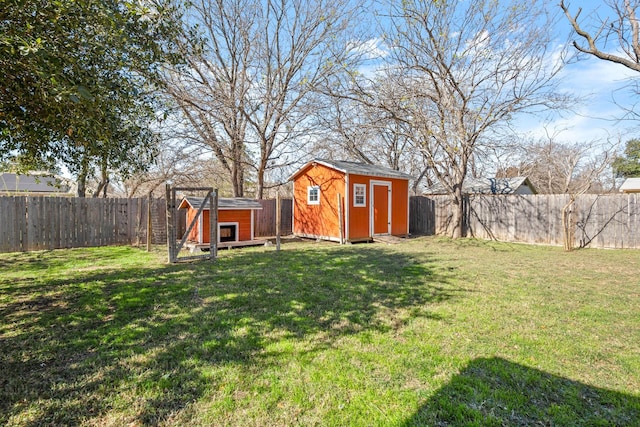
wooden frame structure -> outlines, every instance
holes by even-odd
[[[167,237],[168,257],[169,263],[174,263],[182,261],[208,259],[213,261],[217,256],[218,202],[218,190],[211,187],[175,187],[171,188],[170,184],[166,184],[167,217]],[[178,205],[176,199],[176,192],[194,192],[201,191],[206,192],[205,200],[208,200],[211,206],[209,218],[209,228],[210,234],[209,243],[209,252],[205,254],[201,255],[182,257],[178,257],[179,252],[183,248],[189,234],[202,214],[205,204],[204,202],[188,226],[184,234],[178,243],[177,232],[177,209]]]

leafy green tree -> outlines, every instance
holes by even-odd
[[[624,151],[624,156],[619,156],[614,159],[612,166],[614,171],[617,176],[626,178],[631,177],[640,177],[640,139],[632,139],[626,142],[626,147]]]
[[[175,53],[173,41],[181,31],[179,8],[163,0],[139,2],[118,0],[0,0],[0,67],[3,71],[0,77],[0,158],[18,158],[25,168],[45,164],[52,165],[62,163],[78,178],[80,191],[85,187],[84,182],[97,165],[104,171],[111,169],[124,173],[146,167],[154,152],[154,139],[150,134],[158,106],[152,88],[159,79],[163,63],[178,63],[181,57]]]

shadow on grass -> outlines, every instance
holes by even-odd
[[[592,426],[625,426],[638,425],[640,418],[640,398],[587,385],[508,361],[501,358],[480,358],[472,361],[463,371],[437,392],[415,415],[406,422],[404,426],[445,426],[452,425],[503,426],[507,425],[522,426],[546,425],[561,426],[587,425]]]
[[[212,263],[205,262],[147,268],[142,260],[137,267],[119,268],[118,257],[113,258],[113,268],[73,271],[54,279],[33,279],[33,273],[26,274],[27,279],[0,284],[4,296],[0,308],[0,424],[44,425],[111,424],[137,423],[151,426],[171,419],[196,400],[220,386],[209,372],[224,363],[250,367],[279,364],[287,356],[267,347],[284,339],[305,341],[304,351],[313,352],[330,346],[340,337],[365,331],[387,331],[400,327],[410,317],[434,318],[431,307],[464,291],[451,286],[447,277],[437,273],[428,255],[410,255],[375,246],[361,246],[270,252],[238,252]],[[47,267],[46,255],[38,255],[36,270]],[[66,256],[87,258],[81,250],[66,252]],[[53,251],[53,262],[59,263],[62,251]],[[118,251],[120,257],[132,256],[135,250]],[[15,268],[28,268],[29,262]],[[111,418],[118,413],[123,419]]]

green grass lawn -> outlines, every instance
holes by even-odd
[[[640,425],[640,251],[584,250],[564,254],[561,249],[470,240],[419,238],[397,245],[365,244],[346,246],[324,243],[286,243],[278,254],[273,247],[222,251],[219,260],[167,265],[162,247],[152,254],[128,246],[0,255],[0,425],[203,425],[255,426],[568,425]]]

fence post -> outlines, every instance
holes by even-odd
[[[276,195],[276,251],[280,252],[281,238],[281,201],[280,192],[278,191]]]
[[[218,189],[214,189],[210,194],[209,199],[210,209],[209,213],[210,241],[210,259],[214,261],[217,257],[218,223]]]
[[[152,222],[152,208],[153,194],[151,190],[148,195],[147,218],[147,252],[151,252],[152,240],[153,227]]]
[[[166,194],[166,212],[167,234],[168,258],[170,263],[174,262],[175,255],[174,257],[173,249],[175,245],[173,215],[173,206],[172,199],[171,188],[170,184],[166,184],[165,188]]]

